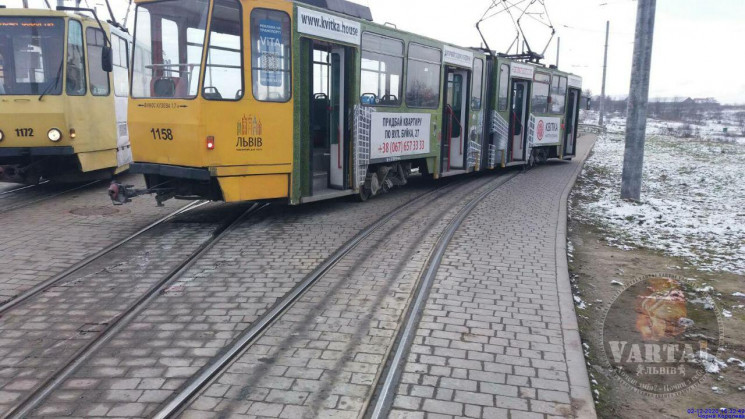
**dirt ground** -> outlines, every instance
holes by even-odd
[[[710,374],[699,384],[681,395],[657,399],[646,396],[628,386],[602,366],[601,357],[602,350],[594,339],[601,333],[599,320],[620,286],[612,284],[613,280],[627,285],[638,277],[649,274],[672,274],[696,280],[687,281],[691,289],[710,286],[715,289],[709,293],[714,300],[719,311],[726,309],[732,313],[732,317],[723,317],[724,338],[723,342],[724,352],[720,357],[723,361],[733,358],[745,361],[745,298],[731,295],[738,292],[745,293],[745,276],[723,273],[701,272],[681,259],[666,256],[658,252],[643,249],[625,250],[608,246],[604,233],[598,227],[571,220],[569,225],[570,249],[570,268],[575,294],[580,296],[585,305],[585,309],[577,308],[583,342],[587,344],[586,351],[598,416],[602,418],[631,418],[650,417],[693,418],[699,416],[687,413],[689,409],[745,409],[745,366],[733,361],[717,374]],[[634,322],[636,317],[634,310],[630,308],[628,322]],[[576,198],[578,193],[572,201],[573,211],[578,211]],[[577,188],[593,186],[579,182]]]

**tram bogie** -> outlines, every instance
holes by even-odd
[[[109,178],[113,173],[125,169],[131,158],[127,126],[128,61],[129,35],[89,17],[62,11],[24,9],[0,9],[0,144],[0,180],[23,183],[36,183],[41,177],[59,182]]]
[[[129,120],[134,152],[133,172],[144,174],[149,189],[142,192],[113,187],[127,194],[156,193],[160,201],[173,197],[241,201],[282,199],[293,205],[355,194],[363,200],[407,183],[412,172],[439,178],[515,165],[527,165],[553,158],[572,158],[577,129],[566,130],[568,118],[576,128],[577,109],[570,115],[566,100],[579,78],[544,66],[521,62],[483,50],[464,48],[371,22],[358,7],[351,14],[299,2],[227,0],[138,0]]]

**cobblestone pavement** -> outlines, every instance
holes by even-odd
[[[493,174],[464,184],[431,202],[425,201],[411,205],[366,239],[340,261],[309,290],[232,365],[194,401],[183,416],[188,418],[195,417],[281,416],[290,418],[311,417],[357,417],[362,413],[371,394],[404,312],[412,296],[417,280],[439,236],[458,211],[479,191],[496,181]]]
[[[515,179],[494,193],[477,207],[455,236],[442,263],[428,301],[394,401],[393,418],[456,417],[493,418],[594,417],[594,409],[571,296],[566,261],[566,201],[569,190],[581,168],[583,160],[572,162],[552,162]],[[583,137],[579,143],[579,155],[587,155],[595,137]]]
[[[127,207],[113,207],[106,193],[108,186],[105,182],[100,185],[60,196],[26,207],[0,214],[0,302],[3,302],[63,271],[69,267],[102,249],[125,238],[151,223],[185,205],[184,201],[168,201],[165,207],[158,208],[153,200],[146,197],[138,199]],[[141,186],[145,185],[140,176],[126,176],[123,181]]]
[[[52,374],[63,366],[85,345],[159,281],[186,259],[203,243],[220,224],[229,206],[216,204],[211,208],[202,208],[157,228],[130,242],[72,276],[5,313],[0,321],[0,411],[8,411]]]
[[[374,199],[362,205],[346,201],[327,202],[298,207],[276,207],[262,220],[240,226],[221,241],[201,259],[151,307],[114,339],[47,400],[35,413],[40,416],[148,416],[194,373],[289,291],[322,261],[362,229],[389,211],[436,187],[437,183],[416,180],[408,187]]]
[[[562,194],[580,168],[580,162],[556,162],[520,175],[495,192],[474,211],[451,244],[430,297],[392,411],[392,417],[528,417],[563,416],[590,417],[593,412],[571,298],[564,265]],[[209,361],[340,246],[385,213],[433,187],[431,182],[417,183],[361,205],[341,201],[297,207],[278,207],[259,219],[239,227],[218,244],[152,305],[69,379],[34,412],[36,417],[148,417]],[[421,270],[441,232],[470,195],[494,179],[494,174],[472,179],[431,203],[412,204],[346,256],[253,345],[190,404],[182,417],[360,417],[365,412]],[[591,141],[583,137],[580,152],[588,151]],[[0,399],[13,396],[11,391],[0,392]],[[33,388],[31,381],[19,385]],[[70,328],[80,327],[81,318]]]

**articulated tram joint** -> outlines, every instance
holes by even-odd
[[[112,182],[107,193],[115,206],[120,206],[132,202],[132,199],[142,195],[157,194],[156,199],[159,207],[162,207],[164,202],[169,199],[175,197],[175,191],[170,188],[158,188],[136,189],[134,185],[124,185],[118,182]]]

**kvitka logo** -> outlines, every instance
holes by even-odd
[[[722,326],[719,313],[712,301],[704,301],[698,298],[685,279],[670,275],[650,275],[639,278],[619,292],[607,308],[602,320],[602,332],[600,344],[606,366],[622,381],[636,390],[653,397],[675,396],[700,383],[712,369],[717,367],[718,357],[721,356]]]

